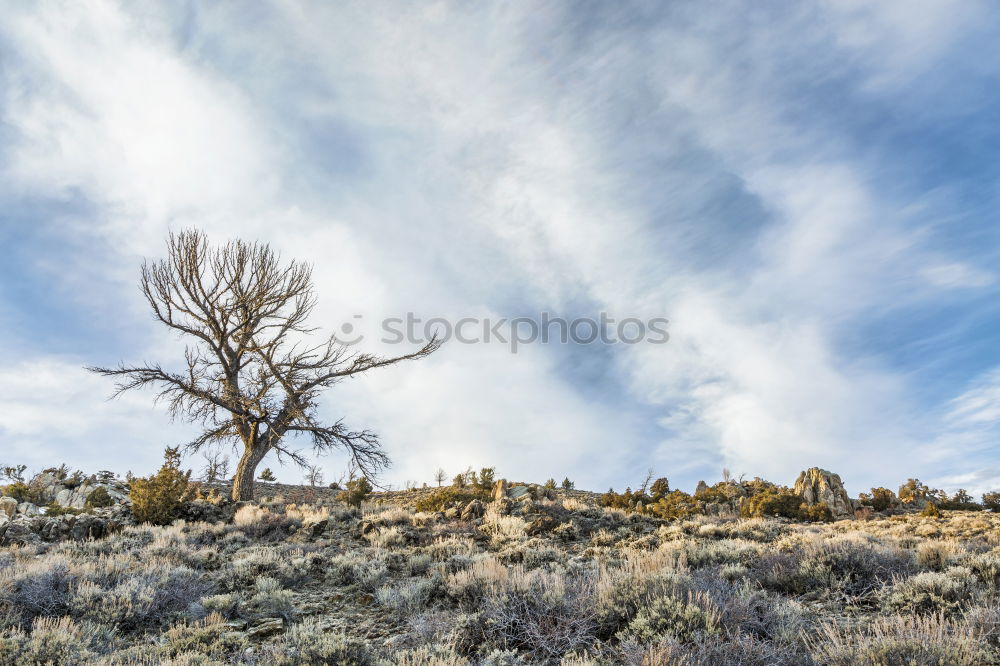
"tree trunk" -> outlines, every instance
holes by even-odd
[[[266,455],[267,448],[260,445],[246,447],[237,467],[232,486],[232,500],[237,501],[252,501],[254,497],[254,481],[256,468]]]

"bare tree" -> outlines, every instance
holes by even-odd
[[[322,469],[319,465],[307,465],[304,480],[313,488],[323,484],[324,477]]]
[[[229,475],[230,465],[230,460],[228,456],[223,455],[221,451],[215,450],[212,450],[201,453],[206,462],[205,466],[202,471],[202,479],[208,483],[213,483],[217,481],[227,479]]]
[[[438,487],[441,487],[443,483],[447,480],[447,476],[443,468],[439,468],[435,474],[434,479],[437,483]]]
[[[140,287],[156,319],[188,340],[183,371],[168,371],[158,364],[87,369],[118,380],[114,396],[132,389],[153,387],[159,390],[157,399],[166,401],[171,415],[204,425],[202,434],[186,446],[189,451],[220,443],[242,444],[243,450],[233,481],[232,498],[240,501],[253,499],[253,480],[258,463],[273,450],[280,463],[287,459],[305,468],[308,462],[301,451],[291,448],[288,441],[298,435],[309,437],[316,453],[342,448],[362,473],[372,478],[389,463],[376,434],[368,430],[350,431],[340,420],[328,426],[319,421],[316,403],[323,390],[351,376],[402,361],[427,356],[440,346],[434,338],[415,353],[392,358],[352,352],[332,335],[317,344],[307,339],[316,330],[305,323],[317,303],[309,265],[297,262],[282,264],[279,256],[266,244],[236,240],[211,248],[204,233],[193,229],[168,236],[168,258],[142,264]]]

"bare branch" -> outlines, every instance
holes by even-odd
[[[353,466],[372,479],[390,463],[376,435],[368,430],[351,431],[339,421],[332,425],[321,424],[317,415],[319,393],[342,379],[403,361],[423,358],[441,346],[435,338],[417,352],[396,357],[354,353],[331,336],[317,343],[307,340],[315,331],[307,322],[317,303],[310,266],[294,261],[284,263],[268,245],[235,240],[218,247],[211,246],[203,232],[188,230],[168,236],[166,258],[142,263],[140,288],[156,320],[180,334],[187,342],[181,371],[168,371],[158,364],[87,368],[116,381],[113,397],[134,389],[155,389],[155,400],[165,402],[172,416],[203,424],[206,429],[185,447],[191,452],[216,443],[242,445],[243,451],[234,480],[234,499],[251,499],[255,466],[272,451],[281,463],[286,460],[305,467],[309,460],[287,442],[299,435],[309,438],[315,453],[342,448],[348,455]]]

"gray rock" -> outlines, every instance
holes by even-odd
[[[701,494],[710,488],[704,480],[700,480],[696,487],[695,494],[696,496]]]
[[[529,489],[527,486],[513,486],[507,492],[507,496],[515,501],[531,497]]]
[[[0,497],[0,512],[4,513],[8,517],[12,516],[17,512],[18,504],[17,500],[11,497]]]
[[[40,542],[40,538],[32,528],[30,523],[22,519],[10,520],[6,525],[0,527],[0,546],[23,545],[35,544]]]
[[[57,492],[56,492],[54,501],[58,504],[64,507],[70,507],[74,492],[67,488],[63,488]]]
[[[23,502],[18,505],[17,509],[20,514],[28,516],[36,516],[41,514],[41,509],[36,505],[32,503],[28,502]]]

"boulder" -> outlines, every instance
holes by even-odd
[[[28,516],[37,516],[41,514],[41,509],[36,505],[32,503],[28,502],[23,502],[18,505],[17,509],[18,513]]]
[[[794,492],[802,498],[804,503],[811,505],[819,503],[824,503],[828,506],[835,517],[843,517],[852,516],[854,512],[854,506],[844,487],[839,475],[820,468],[815,467],[801,472],[795,483]]]
[[[531,497],[529,489],[527,486],[513,486],[507,492],[507,496],[513,500],[530,499]]]
[[[493,501],[498,501],[507,497],[508,489],[508,482],[504,479],[496,481],[492,494]]]
[[[97,539],[106,536],[115,526],[110,524],[102,518],[95,515],[83,514],[75,517],[70,527],[69,534],[70,537],[77,540],[90,539]]]
[[[33,529],[31,523],[21,518],[15,520],[11,520],[0,528],[0,546],[25,545],[40,543],[40,539]]]
[[[0,513],[4,513],[8,517],[12,516],[17,512],[18,504],[17,500],[11,497],[0,497]]]
[[[55,495],[54,501],[61,506],[66,507],[70,507],[73,494],[73,491],[67,488],[63,488],[57,491]]]
[[[461,515],[461,520],[470,520],[482,517],[484,515],[485,511],[484,505],[478,500],[472,500],[463,508]]]
[[[697,485],[695,492],[695,496],[697,496],[708,490],[709,486],[707,484],[704,480],[700,480]]]
[[[253,640],[257,640],[269,637],[281,632],[284,628],[284,622],[282,618],[263,618],[256,622],[254,626],[247,631],[247,637]]]

